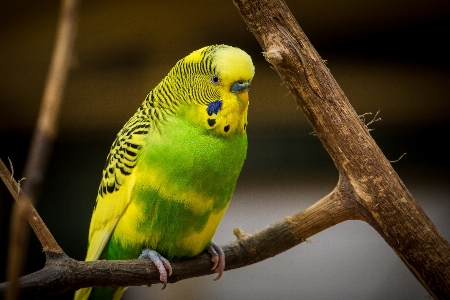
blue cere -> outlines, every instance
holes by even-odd
[[[250,88],[250,81],[238,81],[234,83],[233,84],[231,87],[231,92],[235,93],[239,93],[244,91],[248,91]]]
[[[216,100],[214,101],[209,103],[207,109],[206,109],[209,116],[211,116],[213,114],[217,114],[220,109],[222,109],[222,100]]]

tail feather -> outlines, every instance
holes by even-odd
[[[92,288],[90,287],[88,288],[83,288],[76,291],[74,296],[74,300],[87,300],[89,298]]]
[[[127,287],[112,288],[114,287],[94,288],[90,287],[88,288],[84,288],[80,289],[75,292],[74,300],[88,300],[86,299],[95,300],[120,300],[122,295],[126,288]]]

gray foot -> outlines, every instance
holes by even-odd
[[[211,270],[215,270],[216,273],[218,273],[217,277],[214,279],[215,281],[220,279],[224,271],[225,267],[225,255],[223,250],[220,246],[213,242],[211,242],[207,249],[211,256],[211,260],[214,264]]]
[[[160,279],[163,284],[162,290],[166,287],[167,281],[167,277],[171,275],[172,273],[172,268],[170,262],[164,257],[157,252],[153,250],[149,249],[144,249],[139,257],[139,259],[144,259],[144,258],[152,260],[158,270],[160,274]],[[169,273],[166,272],[169,271]]]

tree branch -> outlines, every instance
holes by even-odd
[[[7,272],[9,281],[11,283],[7,289],[8,293],[6,295],[6,299],[16,299],[18,296],[18,289],[20,284],[18,278],[20,275],[24,251],[23,247],[26,245],[26,235],[22,232],[18,233],[19,229],[25,230],[25,224],[21,225],[26,218],[42,245],[48,262],[59,257],[66,256],[41,218],[31,203],[29,196],[19,193],[20,187],[0,158],[0,177],[15,200],[16,201],[14,218],[11,223],[15,236],[11,237],[9,246],[8,261],[12,260],[16,263],[9,263]],[[0,289],[0,296],[4,295],[6,290]]]
[[[353,197],[346,199],[356,209],[361,217],[376,229],[422,284],[434,298],[450,298],[450,246],[441,235],[409,192],[368,132],[323,61],[309,41],[283,0],[233,0],[245,21],[263,49],[265,58],[270,62],[291,91],[320,140],[332,158],[340,174],[338,189]]]
[[[61,102],[64,88],[73,54],[72,54],[76,33],[78,0],[66,0],[62,2],[58,27],[58,33],[54,49],[37,124],[33,136],[25,168],[25,179],[20,197],[15,197],[16,203],[13,207],[11,219],[8,255],[7,277],[11,283],[7,299],[17,299],[18,278],[22,272],[22,266],[28,243],[28,228],[25,221],[27,217],[33,227],[43,222],[34,221],[38,216],[31,203],[34,203],[41,186],[56,136]],[[47,233],[51,235],[48,230],[38,233],[40,227],[33,228],[40,239],[45,251],[63,252],[52,237],[48,239]]]
[[[60,247],[57,243],[53,236],[37,212],[34,208],[28,196],[24,194],[20,194],[19,191],[20,188],[18,182],[15,181],[12,174],[9,171],[6,166],[0,158],[0,176],[2,180],[15,200],[17,204],[24,206],[24,211],[28,211],[25,216],[36,234],[42,246],[45,253],[64,253]]]
[[[29,220],[38,237],[44,231],[46,238],[53,240],[56,248],[46,250],[47,260],[45,268],[34,273],[25,276],[20,279],[20,290],[23,297],[41,297],[90,286],[121,286],[144,285],[160,283],[159,272],[150,261],[142,260],[110,261],[105,260],[88,262],[74,260],[65,255],[56,243],[42,220],[29,203],[32,210]],[[345,220],[357,218],[354,208],[346,204],[345,198],[340,190],[335,190],[312,206],[302,212],[266,227],[255,234],[247,234],[237,228],[233,231],[239,240],[223,246],[226,256],[226,270],[235,269],[259,262],[283,252],[299,244],[311,236],[336,224]],[[200,256],[178,262],[172,262],[173,275],[169,277],[168,282],[173,283],[184,279],[212,274],[211,267],[210,255],[204,251]],[[15,187],[17,183],[11,176],[5,165],[0,159],[0,176],[14,197],[18,197]],[[0,288],[0,296],[4,295],[9,283],[1,283]],[[49,244],[40,237],[42,245]]]
[[[79,0],[62,0],[61,4],[57,36],[53,51],[52,58],[43,96],[39,115],[28,154],[24,175],[27,179],[24,183],[22,188],[24,193],[28,194],[32,199],[36,198],[46,172],[48,162],[58,130],[58,123],[64,88],[66,84],[69,70],[73,61],[73,50],[76,36]]]
[[[271,63],[292,92],[324,146],[330,154],[340,174],[339,182],[331,193],[304,211],[271,225],[252,235],[246,234],[238,229],[234,229],[238,240],[223,247],[227,258],[226,271],[255,263],[278,254],[291,248],[317,233],[345,220],[357,219],[364,220],[374,227],[399,256],[434,298],[450,298],[450,246],[442,237],[412,197],[371,137],[367,129],[358,117],[327,68],[302,31],[284,2],[280,0],[233,0],[237,7],[264,50],[266,59]],[[139,260],[79,262],[57,253],[48,262],[44,269],[21,278],[21,291],[26,295],[38,297],[90,286],[126,286],[159,283],[159,273],[151,262]],[[187,260],[172,263],[174,273],[167,281],[171,282],[212,273],[210,257],[206,252]],[[4,293],[8,283],[1,283],[0,296]]]

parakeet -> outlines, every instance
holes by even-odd
[[[212,242],[212,238],[232,196],[247,153],[247,114],[249,101],[248,93],[255,70],[250,56],[241,49],[225,45],[214,45],[199,49],[177,62],[170,72],[147,96],[142,104],[118,134],[107,157],[89,229],[89,240],[86,261],[102,259],[114,260],[148,258],[154,262],[160,272],[163,289],[171,272],[170,260],[196,256],[206,249],[211,253],[218,279],[224,270],[225,258],[221,248]],[[116,288],[84,288],[76,292],[75,299],[119,299],[126,287]]]

